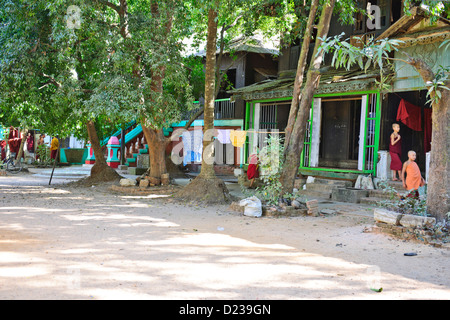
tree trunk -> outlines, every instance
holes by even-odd
[[[440,90],[442,95],[438,102],[432,104],[432,141],[430,155],[430,161],[427,191],[427,212],[439,221],[447,219],[446,215],[450,210],[450,160],[450,106],[450,94],[448,90]],[[434,80],[435,75],[432,70],[423,60],[413,58],[409,56],[407,63],[414,67],[420,75],[425,83]],[[431,98],[435,97],[434,90],[431,94]],[[450,87],[448,80],[445,86]]]
[[[98,137],[95,127],[94,121],[90,120],[87,123],[87,129],[91,146],[94,152],[95,159],[95,163],[91,170],[91,174],[88,180],[92,182],[102,182],[118,180],[121,176],[112,168],[107,165]]]
[[[22,132],[19,128],[19,138],[21,138],[21,143],[19,147],[19,150],[16,156],[15,163],[16,167],[20,161],[24,153],[24,145],[28,131],[29,130],[25,130],[24,136],[26,137],[24,138],[22,138]]]
[[[167,172],[165,150],[169,140],[164,137],[163,128],[153,128],[147,127],[147,122],[145,118],[140,122],[143,130],[144,136],[149,148],[149,160],[150,164],[146,174],[147,175],[154,178],[161,179],[162,174],[168,173]],[[164,89],[163,84],[166,69],[165,65],[160,65],[151,70],[152,76],[152,80],[150,85],[151,91],[162,95]],[[136,81],[136,87],[141,86],[141,57],[137,55],[134,67],[133,74]],[[167,33],[171,33],[173,18],[172,16],[168,16],[164,27]],[[151,5],[151,9],[152,15],[156,16],[160,15],[159,7],[157,2],[153,2]],[[165,39],[161,40],[163,45],[165,45]],[[144,103],[144,97],[141,97],[141,102]]]
[[[305,128],[309,115],[310,109],[314,95],[314,92],[319,83],[320,75],[319,69],[323,59],[323,51],[317,56],[318,49],[323,42],[318,38],[324,38],[327,36],[335,2],[337,0],[331,0],[323,7],[319,23],[311,65],[308,71],[306,82],[301,94],[300,104],[289,141],[289,144],[286,145],[286,157],[280,178],[282,186],[281,194],[291,193],[294,185],[300,162],[300,157],[303,147],[303,143],[305,135]]]
[[[450,102],[450,95],[448,90],[442,90],[442,96],[438,103],[432,104],[432,140],[428,181],[427,190],[427,210],[429,214],[435,217],[439,222],[450,218],[445,216],[450,210],[450,147],[450,110],[449,106]]]
[[[147,127],[142,123],[143,132],[144,132],[145,139],[149,147],[149,159],[150,165],[147,171],[147,175],[154,178],[161,179],[161,175],[167,173],[166,160],[165,151],[169,140],[165,138],[163,133],[163,129],[159,129],[155,130]]]
[[[204,178],[211,178],[215,176],[213,164],[208,161],[209,154],[207,149],[212,140],[208,140],[208,135],[207,133],[214,129],[214,107],[215,79],[216,53],[217,27],[217,12],[210,8],[208,16],[208,33],[206,53],[205,80],[205,93],[204,116],[204,134],[202,163],[200,176]]]
[[[294,86],[293,95],[288,121],[285,131],[285,145],[288,145],[290,137],[296,118],[298,112],[298,108],[300,99],[301,88],[303,83],[303,78],[307,63],[307,59],[314,23],[319,2],[319,0],[313,0],[311,6],[308,20],[304,35],[302,46],[297,68]]]
[[[201,172],[194,180],[179,192],[177,194],[177,198],[189,201],[198,201],[206,203],[224,203],[228,202],[230,198],[228,190],[222,180],[216,177],[214,170],[213,157],[213,150],[210,145],[212,143],[214,124],[214,109],[215,77],[216,52],[217,30],[217,13],[214,8],[210,8],[208,14],[208,32],[206,50],[205,85],[204,125],[204,129],[203,150]]]

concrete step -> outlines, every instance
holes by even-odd
[[[339,180],[320,178],[315,178],[314,181],[315,184],[331,185],[337,187],[352,187],[353,185],[354,184],[350,181],[343,180]]]
[[[310,200],[313,199],[330,199],[331,197],[331,192],[323,192],[311,190],[300,190],[298,193],[299,196],[301,196],[305,197]]]
[[[401,191],[403,189],[403,185],[401,181],[394,181],[389,180],[385,181],[381,181],[378,183],[385,183],[389,186],[397,190],[397,191]]]
[[[314,183],[307,183],[306,186],[306,190],[331,193],[333,189],[334,189],[341,187],[333,184]]]
[[[373,190],[369,190],[369,197],[373,197],[385,199],[390,199],[390,193],[384,191],[380,189],[375,189]]]
[[[376,197],[365,197],[360,199],[360,203],[362,204],[377,205],[380,201],[384,201],[388,199]]]

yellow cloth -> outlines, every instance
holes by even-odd
[[[51,148],[49,149],[53,150],[57,150],[59,147],[59,140],[55,137],[54,137],[51,142]]]
[[[242,148],[246,140],[246,136],[247,132],[246,131],[236,130],[231,130],[230,133],[230,139],[233,146],[237,147]]]

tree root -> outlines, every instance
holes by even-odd
[[[186,186],[181,190],[174,195],[175,200],[190,202],[196,202],[204,204],[227,204],[231,203],[232,199],[230,194],[224,182],[220,179],[216,177],[206,178],[199,175]]]

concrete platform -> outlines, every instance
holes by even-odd
[[[360,203],[362,198],[368,197],[369,193],[369,190],[359,189],[357,189],[348,187],[346,188],[338,188],[332,191],[332,200],[341,202]]]

